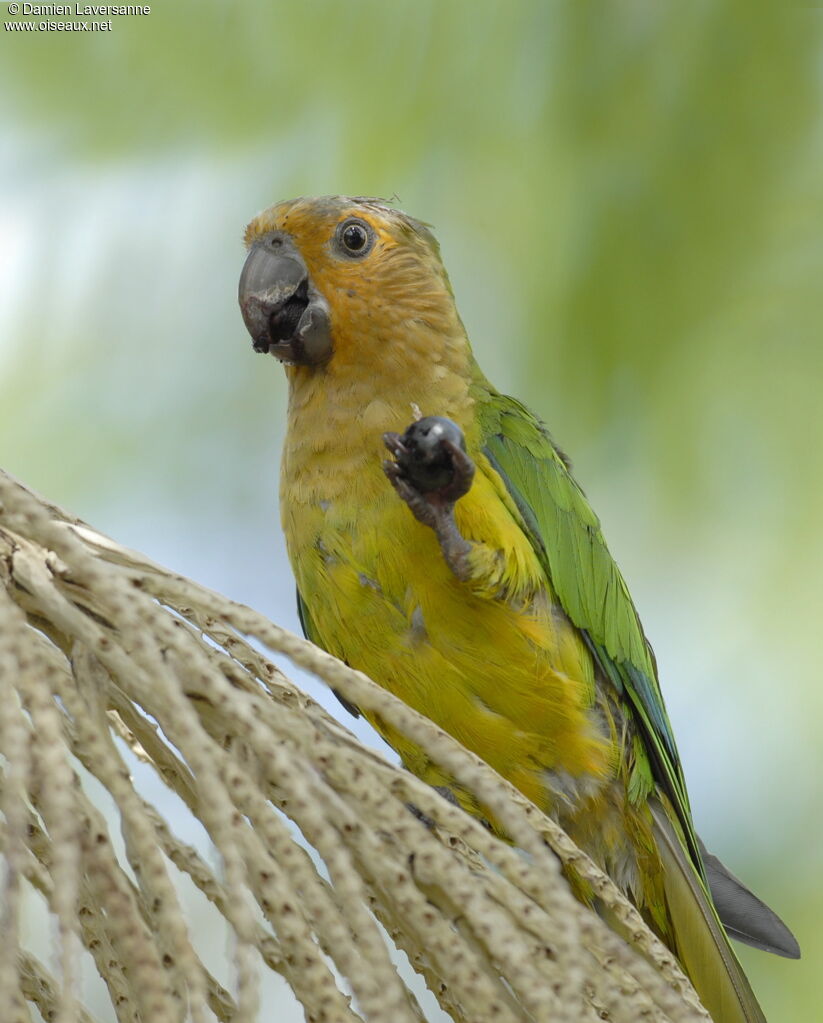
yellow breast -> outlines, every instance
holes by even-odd
[[[455,512],[461,532],[502,552],[504,594],[476,592],[452,575],[432,531],[415,520],[382,473],[381,429],[365,444],[338,429],[307,445],[305,436],[287,441],[281,485],[283,523],[292,565],[319,644],[367,674],[440,725],[514,783],[534,802],[548,809],[559,790],[566,799],[588,790],[609,772],[609,755],[602,731],[593,724],[594,676],[589,653],[555,600],[533,550],[501,493],[502,483],[483,457],[474,452],[479,469],[470,493],[459,501]],[[419,751],[375,722],[411,769],[435,784],[447,783]],[[393,429],[403,426],[397,410],[389,408]]]

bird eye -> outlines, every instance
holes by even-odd
[[[358,257],[365,256],[370,250],[374,241],[374,235],[370,225],[358,219],[350,218],[345,221],[339,226],[337,235],[340,243],[347,255]]]

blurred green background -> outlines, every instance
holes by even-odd
[[[656,650],[699,827],[708,844],[794,926],[805,955],[799,964],[743,949],[740,954],[771,1021],[823,1019],[819,974],[823,944],[823,776],[820,642],[823,607],[823,343],[823,206],[820,11],[728,2],[580,4],[467,2],[229,3],[162,0],[147,17],[120,17],[107,34],[2,33],[0,60],[0,465],[116,538],[297,628],[291,580],[278,523],[277,484],[285,389],[279,365],[254,355],[235,303],[243,226],[260,207],[297,194],[336,193],[398,196],[401,207],[434,225],[477,356],[495,384],[525,399],[548,421],[598,511]]]

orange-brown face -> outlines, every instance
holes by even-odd
[[[287,363],[318,366],[333,358],[345,358],[350,348],[366,335],[387,341],[411,320],[429,323],[437,330],[439,320],[455,316],[451,293],[434,238],[425,226],[376,200],[339,197],[283,201],[260,214],[246,228],[245,240],[249,253],[240,279],[239,298],[243,317],[257,351],[270,353]]]

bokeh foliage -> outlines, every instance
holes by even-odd
[[[822,318],[823,204],[819,11],[735,2],[562,4],[418,0],[236,4],[162,0],[148,17],[115,19],[111,34],[6,33],[0,39],[0,465],[126,542],[293,623],[291,584],[277,530],[276,478],[284,389],[277,366],[252,357],[234,302],[243,224],[262,206],[289,195],[334,192],[391,196],[437,229],[464,319],[490,377],[537,408],[572,455],[624,569],[656,649],[699,821],[710,843],[796,926],[806,958],[799,965],[744,953],[754,984],[773,1019],[812,1019],[821,1001],[812,964],[821,955],[821,781],[818,722],[823,711],[817,641],[823,598]]]

